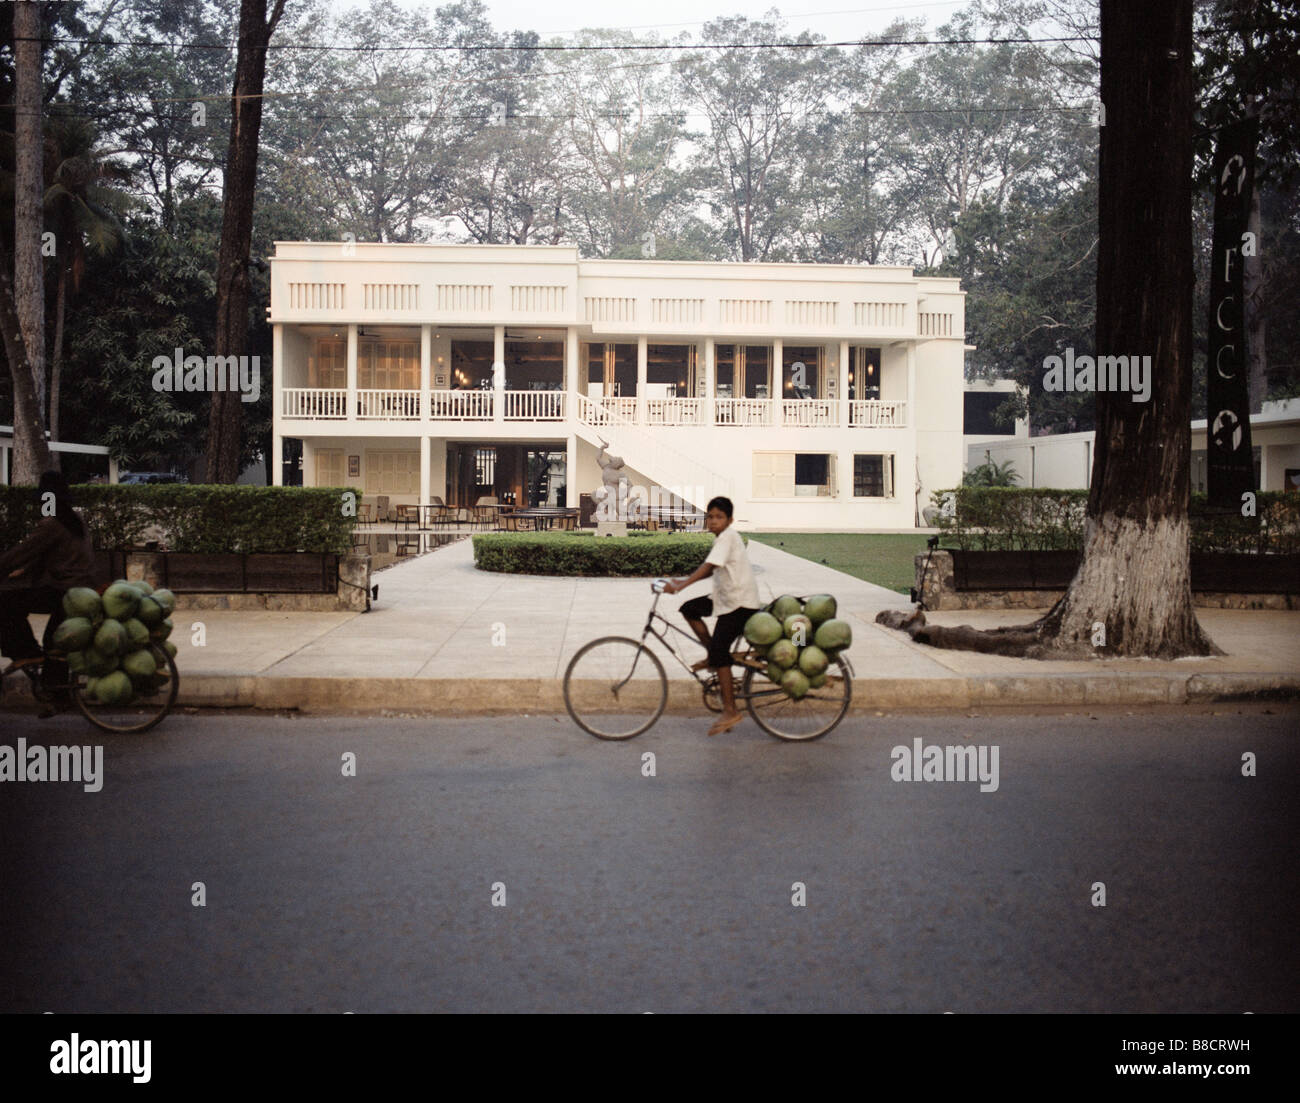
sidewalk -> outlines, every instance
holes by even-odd
[[[179,610],[173,616],[181,682],[180,704],[341,711],[441,712],[475,714],[564,713],[560,679],[573,653],[590,639],[606,635],[640,636],[652,598],[647,579],[565,578],[494,574],[476,570],[468,538],[374,574],[380,597],[369,613],[300,613]],[[747,547],[763,597],[824,592],[837,596],[840,616],[853,624],[854,642],[848,653],[855,672],[853,710],[1029,705],[1080,705],[1182,703],[1264,694],[1300,699],[1300,611],[1197,610],[1201,624],[1227,655],[1207,659],[1044,662],[929,648],[873,622],[880,609],[910,607],[907,597],[752,540]],[[669,710],[693,713],[701,708],[699,688],[681,667],[654,642],[670,679]],[[1034,612],[952,611],[926,615],[932,623],[989,627],[1033,620]],[[709,592],[707,581],[680,595],[664,595],[658,607],[673,619],[681,602]],[[196,621],[202,622],[205,646],[193,646]]]

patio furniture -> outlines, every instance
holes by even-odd
[[[432,497],[430,501],[419,507],[421,512],[421,527],[433,527],[440,523],[446,523],[449,519],[449,509],[440,497]]]
[[[543,531],[560,526],[557,522],[564,522],[564,526],[568,531],[576,528],[578,510],[564,507],[540,506],[516,510],[511,516],[516,518],[532,520],[537,530]]]
[[[380,522],[387,522],[392,520],[390,508],[390,497],[385,495],[383,496],[377,496],[376,501],[377,515],[376,520]]]
[[[373,523],[374,517],[374,505],[363,500],[359,505],[358,510],[358,524],[368,524]]]
[[[420,509],[418,505],[408,504],[401,504],[396,507],[396,522],[409,530],[410,526],[420,527]]]

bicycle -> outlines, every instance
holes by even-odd
[[[670,633],[675,633],[701,647],[700,641],[656,611],[667,580],[658,578],[650,585],[655,595],[640,639],[613,636],[596,638],[582,647],[572,658],[563,677],[563,694],[567,710],[580,729],[605,740],[626,740],[647,731],[666,709],[668,684],[663,665],[645,641],[653,635],[701,686],[706,708],[717,713],[723,711],[717,675],[704,676],[691,668],[674,647]],[[742,702],[759,727],[775,737],[786,741],[809,741],[824,736],[836,726],[848,710],[852,695],[852,666],[844,654],[831,659],[825,684],[796,701],[766,677],[766,661],[756,654],[741,635],[732,649],[733,664],[744,667],[744,676],[734,695],[739,706]]]
[[[45,648],[41,663],[19,666],[11,662],[0,674],[0,694],[8,676],[21,672],[28,677],[34,698],[43,706],[42,719],[51,716],[65,707],[60,698],[67,695],[91,724],[106,732],[116,734],[137,734],[153,729],[170,712],[178,696],[179,676],[174,660],[167,651],[156,643],[150,643],[148,647],[155,660],[155,667],[168,671],[153,678],[152,692],[138,692],[130,705],[110,705],[102,703],[89,690],[87,673],[68,671],[68,682],[51,685],[44,684],[43,673],[47,663],[66,662],[66,655],[51,648]]]

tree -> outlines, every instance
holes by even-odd
[[[34,0],[18,0],[13,9],[15,85],[14,110],[15,161],[14,202],[13,302],[22,337],[22,355],[15,346],[8,361],[14,381],[16,416],[20,405],[19,389],[26,391],[26,382],[18,378],[24,371],[29,373],[35,408],[34,418],[25,410],[23,418],[15,417],[13,482],[34,485],[49,462],[49,451],[44,441],[45,369],[44,282],[42,254],[42,111],[41,5]]]
[[[1169,658],[1218,652],[1197,623],[1191,600],[1188,526],[1192,304],[1191,208],[1192,0],[1154,0],[1138,7],[1123,0],[1101,0],[1101,94],[1108,111],[1101,137],[1096,349],[1110,355],[1151,355],[1153,380],[1150,401],[1140,403],[1124,392],[1098,392],[1096,446],[1081,565],[1063,598],[1035,624],[989,632],[924,626],[924,615],[881,614],[881,622],[908,630],[918,642],[1034,657],[1081,653]]]
[[[74,295],[79,289],[85,274],[87,255],[103,257],[122,245],[123,231],[113,206],[120,203],[120,194],[103,185],[110,182],[125,183],[131,175],[124,167],[103,157],[97,149],[97,136],[93,125],[81,117],[53,117],[46,151],[50,162],[47,175],[51,182],[45,194],[45,207],[55,234],[57,265],[54,329],[49,399],[49,426],[51,440],[60,440],[60,408],[66,310],[70,290]]]
[[[43,422],[34,386],[34,375],[28,357],[10,276],[13,263],[7,248],[0,248],[0,337],[3,341],[12,379],[14,402],[15,461],[22,458],[24,465],[20,473],[16,461],[12,479],[13,484],[35,485],[39,480],[39,475],[51,467],[50,450],[45,439]],[[23,451],[19,452],[18,441],[23,441]]]
[[[230,142],[226,168],[222,231],[217,268],[217,321],[214,352],[219,358],[246,355],[249,320],[249,265],[260,124],[268,42],[282,14],[286,0],[276,0],[268,19],[267,0],[241,0],[238,54],[233,94]],[[212,392],[210,409],[206,482],[233,483],[238,479],[241,447],[241,395],[235,390]]]

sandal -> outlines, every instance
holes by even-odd
[[[721,718],[714,723],[707,733],[710,736],[721,734],[732,729],[744,719],[744,714],[738,714],[733,717],[725,717]]]

